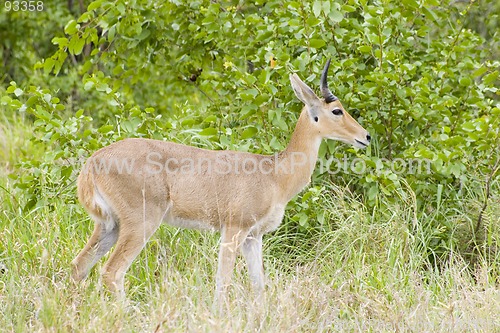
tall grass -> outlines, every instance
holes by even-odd
[[[254,305],[243,261],[238,260],[230,298],[230,308],[223,314],[213,311],[214,277],[216,266],[218,235],[163,226],[153,237],[127,274],[127,303],[121,303],[114,300],[103,287],[98,274],[105,257],[83,283],[75,284],[69,277],[70,263],[89,237],[92,227],[90,220],[78,205],[69,205],[56,198],[50,207],[42,207],[26,212],[21,211],[22,190],[12,188],[7,174],[18,172],[13,166],[20,154],[41,154],[29,147],[29,128],[19,122],[4,121],[0,127],[2,163],[0,173],[0,331],[11,332],[250,332],[351,332],[491,332],[500,331],[499,253],[498,246],[500,237],[498,204],[500,199],[497,183],[486,214],[482,250],[476,253],[472,262],[465,255],[467,248],[448,248],[447,256],[436,263],[429,260],[428,244],[434,239],[425,227],[425,218],[443,218],[416,211],[415,196],[409,188],[406,198],[390,202],[381,197],[383,204],[373,208],[364,207],[357,198],[343,189],[327,183],[316,209],[325,211],[325,223],[305,233],[293,227],[293,222],[287,220],[279,230],[265,237],[264,258],[268,282],[265,303]],[[457,238],[469,235],[474,215],[466,210],[481,205],[482,195],[471,188],[464,201],[440,207]]]

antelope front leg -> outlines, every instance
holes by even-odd
[[[216,302],[220,304],[221,301],[226,299],[226,290],[231,281],[237,253],[238,249],[248,234],[248,230],[243,230],[235,226],[223,226],[221,233],[221,241],[219,253],[217,274],[216,277]]]
[[[257,297],[262,296],[264,290],[264,286],[265,282],[262,254],[262,235],[253,236],[251,233],[244,241],[242,248],[242,252],[245,258],[247,263],[250,280]]]

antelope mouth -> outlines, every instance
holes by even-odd
[[[357,139],[355,139],[355,141],[357,144],[359,148],[366,148],[368,145],[368,143],[363,142]]]

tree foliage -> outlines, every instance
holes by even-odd
[[[19,161],[28,173],[11,175],[18,187],[29,194],[22,208],[29,211],[38,205],[49,205],[53,196],[64,196],[68,203],[74,202],[73,181],[79,169],[78,162],[100,147],[121,138],[139,136],[178,141],[203,147],[271,153],[284,148],[302,107],[294,98],[288,80],[289,72],[297,72],[313,87],[317,87],[321,69],[327,58],[333,58],[329,84],[345,106],[372,134],[375,142],[366,153],[330,141],[321,145],[320,156],[323,162],[332,157],[358,158],[365,162],[369,170],[359,173],[349,167],[341,173],[315,171],[313,187],[290,205],[289,221],[307,231],[329,222],[315,205],[324,183],[332,181],[359,193],[365,204],[384,210],[384,200],[408,202],[415,195],[417,220],[435,234],[435,243],[425,245],[435,252],[443,252],[443,245],[457,241],[446,218],[457,201],[465,200],[464,187],[481,187],[477,180],[480,175],[487,175],[499,157],[499,81],[497,4],[452,2],[446,3],[434,0],[375,1],[357,0],[333,1],[201,1],[98,0],[87,3],[83,12],[50,5],[37,18],[37,22],[47,18],[51,24],[42,32],[23,13],[1,13],[0,26],[16,25],[16,32],[2,32],[6,93],[1,100],[3,107],[34,123],[34,139],[45,153],[37,162],[27,156]],[[389,165],[397,160],[429,160],[430,172],[400,173]],[[33,40],[42,42],[30,51],[28,39],[18,38],[34,31]],[[8,59],[9,50],[25,47],[26,51],[16,54],[15,61]],[[482,10],[492,13],[484,26],[478,17]],[[34,69],[19,63],[33,64]],[[440,209],[445,203],[450,210]]]

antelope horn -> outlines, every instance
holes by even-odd
[[[326,102],[330,103],[339,99],[329,90],[327,80],[327,75],[331,60],[332,59],[329,59],[326,64],[323,70],[321,77],[321,92]]]

